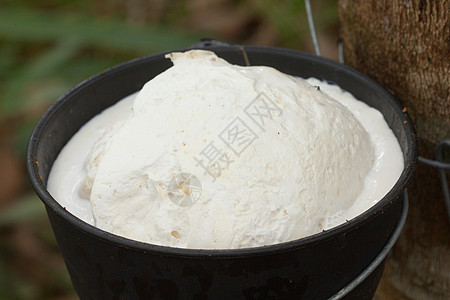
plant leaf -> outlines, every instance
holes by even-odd
[[[164,51],[186,47],[199,40],[201,36],[195,36],[165,27],[157,26],[153,25],[144,27],[140,26],[132,26],[124,21],[112,20],[98,20],[91,17],[71,15],[72,16],[62,16],[44,12],[26,9],[3,8],[0,11],[0,37],[16,40],[38,42],[60,40],[68,38],[74,38],[80,41],[83,45],[87,45],[107,49],[111,48],[119,50],[132,51],[137,51],[148,53],[159,51]]]

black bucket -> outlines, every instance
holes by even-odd
[[[200,47],[211,49],[219,56],[234,64],[268,65],[288,74],[304,77],[312,77],[333,82],[381,112],[397,138],[402,149],[405,167],[399,180],[388,194],[372,208],[355,218],[330,230],[297,240],[280,244],[253,248],[225,250],[202,250],[184,249],[152,245],[127,239],[101,230],[82,221],[67,211],[53,199],[46,189],[47,179],[52,165],[60,151],[79,128],[97,114],[126,96],[139,90],[148,81],[171,66],[171,62],[164,58],[165,53],[157,54],[131,61],[112,68],[83,82],[58,100],[44,115],[35,128],[28,147],[28,172],[35,190],[45,204],[54,232],[69,272],[74,288],[82,299],[251,299],[281,298],[296,299],[323,299],[333,296],[348,285],[373,262],[386,246],[398,225],[403,210],[402,199],[403,192],[414,171],[417,158],[416,140],[410,118],[391,94],[368,77],[342,64],[309,54],[285,49],[256,46],[234,46],[218,44],[208,45],[204,44]],[[368,286],[357,294],[371,298],[383,270],[383,265],[381,261],[360,286]]]

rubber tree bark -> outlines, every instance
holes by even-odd
[[[449,0],[338,0],[341,25],[341,37],[343,41],[345,63],[363,72],[377,81],[395,95],[406,108],[413,119],[419,140],[419,154],[424,157],[434,159],[436,144],[445,139],[450,139],[450,41]],[[380,299],[450,299],[450,225],[436,169],[419,164],[413,181],[409,188],[410,208],[407,223],[388,261],[377,295]],[[447,162],[450,155],[446,152]]]

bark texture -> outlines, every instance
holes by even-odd
[[[434,158],[434,150],[438,142],[450,138],[450,41],[449,0],[339,0],[339,12],[341,23],[341,35],[344,45],[345,63],[367,74],[393,93],[406,108],[413,119],[419,139],[419,155],[429,158]],[[450,222],[446,212],[443,195],[438,179],[438,170],[419,164],[412,183],[408,188],[410,197],[410,209],[406,225],[387,263],[384,275],[376,295],[381,299],[450,299]]]

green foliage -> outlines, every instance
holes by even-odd
[[[199,36],[192,36],[167,28],[155,26],[139,27],[130,25],[123,21],[101,21],[85,16],[61,16],[40,11],[21,9],[1,9],[0,14],[0,39],[7,41],[0,49],[0,77],[3,83],[0,92],[0,111],[2,116],[7,116],[24,106],[28,98],[36,103],[35,91],[27,91],[31,83],[35,84],[41,80],[48,80],[52,78],[57,82],[49,87],[43,84],[44,91],[41,96],[54,97],[43,101],[49,102],[54,100],[55,95],[60,95],[75,81],[79,81],[115,63],[112,59],[107,60],[103,58],[99,61],[94,57],[90,57],[88,61],[81,62],[81,66],[77,66],[80,62],[75,59],[80,52],[88,47],[92,47],[105,50],[112,49],[129,53],[136,53],[147,54],[153,52],[185,47],[199,40]],[[16,43],[32,43],[25,46],[36,47],[38,52],[31,62],[20,63],[18,53],[21,49]],[[44,51],[39,51],[39,44],[50,43],[50,47],[45,47]],[[7,71],[16,63],[20,66],[11,72]]]
[[[15,40],[37,42],[60,40],[69,38],[77,41],[82,45],[88,45],[105,49],[113,48],[118,50],[147,52],[148,53],[186,47],[199,39],[199,36],[195,36],[165,27],[157,26],[151,26],[141,27],[131,25],[123,21],[111,20],[100,20],[84,15],[69,15],[63,16],[37,11],[22,9],[2,9],[0,12],[0,37]]]

